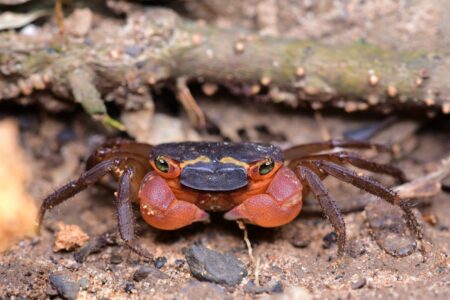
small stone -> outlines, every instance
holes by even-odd
[[[303,249],[304,248],[308,247],[311,242],[312,241],[308,239],[304,239],[296,236],[291,239],[291,243],[294,247]]]
[[[137,282],[141,281],[148,277],[150,275],[151,275],[156,278],[161,279],[168,279],[169,277],[168,275],[154,267],[143,266],[136,270],[134,274],[133,275],[133,280]]]
[[[167,258],[165,257],[160,257],[156,258],[156,259],[154,263],[154,266],[158,269],[160,269],[166,264],[167,260]]]
[[[185,264],[185,260],[180,259],[176,259],[178,260],[175,260],[175,266],[178,268],[180,268]]]
[[[209,249],[201,245],[195,245],[188,248],[182,249],[192,274],[199,279],[232,286],[239,284],[244,277],[247,276],[247,271],[244,264],[231,254],[223,254]]]
[[[126,293],[130,293],[130,295],[133,291],[134,289],[135,291],[135,285],[132,283],[127,283],[126,282],[125,287],[124,289]]]
[[[330,233],[325,236],[324,235],[322,247],[325,249],[329,249],[330,248],[336,243],[337,239],[337,234],[334,232],[330,232]]]
[[[50,282],[60,296],[64,298],[69,300],[73,299],[75,300],[80,289],[80,287],[79,283],[75,282],[72,281],[66,278],[66,276],[59,274],[51,274],[49,277]]]
[[[140,53],[141,55],[142,49],[139,45],[133,45],[131,46],[130,46],[125,49],[125,53],[132,57],[136,57],[139,56]]]
[[[141,281],[148,277],[148,276],[150,273],[150,272],[147,267],[142,267],[140,268],[134,272],[133,276],[133,280],[137,282]]]
[[[284,289],[282,283],[279,281],[278,281],[272,286],[271,291],[273,293],[282,293]]]
[[[110,259],[110,263],[116,265],[120,264],[121,262],[122,264],[123,258],[119,254],[116,253],[112,254],[112,255]]]
[[[361,278],[363,279],[360,279],[351,283],[351,287],[353,290],[360,289],[364,287],[366,285],[367,281],[365,278]]]

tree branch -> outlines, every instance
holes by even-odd
[[[389,112],[394,110],[426,108],[428,112],[450,114],[450,88],[448,82],[450,75],[450,59],[448,55],[416,51],[398,52],[358,42],[348,45],[323,45],[316,42],[277,38],[261,37],[255,33],[238,30],[225,30],[181,19],[170,10],[153,8],[142,12],[129,15],[126,25],[116,25],[108,30],[109,35],[105,37],[104,28],[93,29],[89,34],[91,43],[70,36],[66,46],[55,47],[50,38],[32,41],[27,37],[10,33],[3,33],[0,42],[0,99],[11,99],[30,95],[32,91],[43,87],[51,90],[55,96],[81,102],[86,111],[96,114],[104,109],[97,99],[112,99],[123,103],[127,101],[127,93],[145,94],[147,87],[182,78],[208,83],[213,82],[227,87],[234,93],[254,98],[286,103],[293,106],[309,105],[316,110],[325,107],[339,107],[348,112],[371,109]],[[76,70],[89,70],[83,78],[84,85],[73,79]]]

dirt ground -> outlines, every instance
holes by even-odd
[[[198,224],[173,232],[163,232],[150,227],[138,218],[139,241],[159,259],[149,276],[136,280],[136,271],[155,264],[129,251],[115,235],[117,227],[113,185],[108,179],[90,188],[48,213],[40,235],[20,239],[0,255],[0,299],[59,299],[62,293],[50,281],[60,274],[66,280],[65,287],[76,284],[78,299],[377,299],[447,299],[450,292],[450,210],[449,177],[443,181],[447,189],[428,199],[417,199],[417,214],[424,228],[424,254],[417,250],[405,257],[394,257],[381,248],[375,239],[364,207],[369,201],[365,193],[329,178],[325,183],[345,214],[349,249],[346,257],[339,259],[330,224],[321,214],[316,201],[307,196],[304,209],[298,218],[288,225],[276,229],[248,228],[256,264],[249,255],[242,232],[234,222],[227,222],[219,215],[214,215],[211,224]],[[264,34],[316,39],[329,43],[366,39],[374,44],[400,49],[417,48],[436,49],[447,45],[446,33],[449,29],[444,1],[347,1],[345,6],[339,1],[323,1],[323,5],[310,1],[259,1],[231,1],[228,9],[221,9],[224,1],[168,1],[172,7],[184,2],[184,7],[177,12],[194,19],[200,18],[221,27],[238,26],[259,30]],[[239,99],[222,90],[213,98],[202,96],[199,86],[193,86],[194,95],[210,121],[210,134],[200,133],[193,129],[179,103],[166,90],[155,96],[155,115],[122,114],[122,119],[132,136],[138,140],[156,143],[190,140],[218,140],[271,142],[285,148],[295,144],[322,140],[328,136],[341,139],[349,131],[377,124],[390,117],[370,113],[349,115],[342,112],[328,111],[317,113],[310,110],[296,110],[271,104]],[[70,109],[57,113],[50,113],[40,106],[21,106],[10,103],[0,103],[0,121],[7,119],[16,125],[12,142],[17,144],[15,159],[18,171],[26,169],[26,186],[21,182],[26,198],[36,205],[22,204],[26,212],[34,212],[44,197],[63,184],[79,175],[89,154],[107,138],[119,134],[106,130],[79,109]],[[400,144],[400,151],[393,161],[405,171],[409,179],[414,179],[434,170],[450,152],[450,119],[442,117],[431,119],[420,112],[402,113],[376,137],[375,141]],[[230,253],[245,264],[248,274],[240,284],[232,287],[199,280],[192,275],[182,249],[198,244],[223,253]],[[89,237],[91,243],[96,241],[104,246],[84,257],[78,248],[67,251],[53,252],[59,223],[78,225]],[[364,154],[380,161],[389,161],[389,157],[368,152]],[[0,163],[10,167],[12,157],[0,157]],[[411,241],[400,232],[396,237],[410,246]],[[373,176],[388,186],[394,183],[382,176]],[[27,232],[31,218],[21,216]],[[109,108],[114,112],[120,109],[112,104]],[[101,17],[95,15],[95,22],[101,22]],[[390,243],[401,248],[394,239]],[[263,287],[255,288],[255,280]],[[3,135],[0,143],[7,143]]]
[[[364,210],[345,214],[350,253],[339,261],[336,256],[336,245],[325,237],[333,231],[331,225],[318,214],[311,199],[307,199],[305,210],[295,221],[279,229],[263,229],[249,226],[249,237],[253,247],[253,255],[259,263],[256,269],[252,263],[245,245],[242,232],[235,223],[225,221],[217,215],[209,225],[200,224],[174,232],[163,232],[151,228],[142,221],[138,221],[140,242],[158,257],[165,257],[167,261],[160,270],[164,275],[158,274],[137,282],[132,277],[138,268],[153,264],[131,252],[117,239],[96,253],[90,254],[82,264],[73,259],[75,251],[54,253],[55,231],[57,221],[79,225],[93,240],[106,232],[113,232],[117,229],[113,200],[113,190],[103,185],[96,185],[55,209],[46,218],[41,236],[22,240],[14,245],[0,257],[0,282],[3,298],[54,298],[56,293],[49,282],[50,274],[61,274],[73,282],[82,282],[82,288],[78,295],[78,299],[117,299],[121,298],[150,299],[247,299],[263,297],[278,299],[293,299],[302,294],[306,297],[336,299],[353,298],[446,299],[450,290],[449,279],[450,224],[447,216],[450,212],[449,194],[443,192],[429,200],[430,204],[421,208],[422,216],[433,216],[434,225],[424,222],[426,241],[426,255],[416,252],[404,258],[391,257],[377,245],[371,234]],[[59,117],[38,117],[30,111],[19,110],[16,114],[21,130],[20,137],[33,174],[28,189],[37,203],[54,188],[80,173],[88,153],[104,139],[92,121],[86,120],[79,114],[69,122]],[[252,139],[262,140],[271,139],[283,146],[295,143],[316,140],[319,133],[318,121],[309,114],[299,114],[276,109],[271,105],[252,106],[228,100],[214,102],[200,101],[210,118],[222,131],[222,135],[233,140]],[[450,149],[448,137],[449,121],[445,120],[424,121],[412,134],[406,135],[408,120],[400,120],[381,134],[378,139],[402,141],[406,151],[398,161],[410,178],[414,178],[434,168]],[[230,252],[246,265],[249,275],[236,287],[228,287],[199,281],[192,276],[183,254],[183,248],[199,243],[220,252]],[[324,114],[322,125],[328,128],[332,137],[340,137],[346,130],[364,127],[378,120]],[[334,181],[327,181],[327,185],[343,207],[348,200],[364,197],[359,191]],[[184,130],[187,126],[166,128],[162,120],[156,128],[168,140],[181,140],[196,133]],[[255,279],[255,270],[262,286],[278,284],[278,288],[261,294],[253,294],[248,282]],[[163,114],[156,114],[159,118],[187,124],[187,120],[174,118]],[[248,120],[242,123],[231,122],[230,118]],[[216,135],[201,138],[214,139],[224,138]],[[270,130],[260,130],[265,126]]]

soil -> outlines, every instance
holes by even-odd
[[[365,211],[355,211],[345,215],[350,253],[338,259],[331,226],[320,214],[312,199],[307,198],[304,212],[292,223],[277,229],[265,229],[249,226],[249,237],[257,267],[252,261],[243,239],[243,233],[235,223],[224,221],[219,214],[207,225],[200,224],[172,232],[165,232],[153,229],[138,219],[140,242],[158,258],[168,261],[158,265],[160,273],[152,272],[142,280],[133,279],[137,270],[148,267],[154,268],[153,263],[129,251],[118,238],[114,237],[80,263],[73,257],[78,250],[67,252],[54,252],[56,229],[59,221],[69,224],[76,224],[94,240],[106,233],[116,231],[116,223],[113,192],[108,181],[88,189],[55,209],[47,216],[40,236],[21,240],[0,256],[0,282],[3,297],[54,298],[57,292],[50,283],[50,275],[63,275],[65,279],[80,286],[78,299],[117,299],[127,297],[138,299],[191,299],[192,294],[201,299],[250,299],[265,296],[278,297],[283,290],[287,298],[300,293],[316,298],[365,298],[396,297],[402,299],[446,299],[448,295],[450,238],[448,214],[450,194],[442,192],[428,200],[429,205],[421,206],[420,215],[433,216],[434,223],[424,222],[426,254],[415,251],[410,255],[402,258],[391,256],[378,246],[370,232]],[[22,145],[31,162],[29,166],[33,174],[29,189],[36,203],[55,188],[83,171],[83,162],[89,154],[104,138],[95,124],[80,113],[70,118],[50,117],[39,118],[34,114],[19,109]],[[235,140],[255,139],[260,140],[272,139],[284,147],[295,143],[316,140],[320,134],[317,120],[309,114],[299,114],[277,109],[270,105],[246,106],[238,102],[219,99],[215,102],[199,101],[203,108],[225,137]],[[404,152],[397,164],[404,168],[411,179],[433,169],[449,150],[448,129],[449,123],[446,119],[425,122],[411,135],[398,137],[398,131],[411,121],[400,120],[384,131],[377,139],[402,141]],[[195,244],[201,244],[216,251],[232,254],[246,265],[248,274],[239,285],[231,286],[200,282],[191,273],[182,250]],[[323,124],[333,137],[341,137],[345,131],[369,125],[378,120],[323,114]],[[327,180],[327,187],[344,207],[347,200],[363,198],[361,192],[335,181]],[[166,139],[181,140],[190,134],[181,130],[175,134],[173,128],[156,127],[162,133],[167,132]],[[256,274],[263,289],[254,289]],[[188,121],[181,116],[175,120],[187,125]],[[247,120],[241,123],[231,122],[229,118]],[[207,139],[222,139],[221,135],[203,137]],[[267,289],[276,284],[279,288]],[[414,143],[409,151],[407,145]]]

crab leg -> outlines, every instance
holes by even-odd
[[[118,184],[117,201],[118,223],[119,231],[122,238],[126,243],[129,248],[138,254],[151,259],[153,258],[151,254],[137,243],[135,236],[134,223],[134,216],[132,208],[132,179],[134,172],[133,168],[128,168],[123,171],[120,177]]]
[[[359,141],[337,140],[329,140],[329,141],[313,143],[305,144],[300,145],[289,148],[284,151],[284,156],[286,160],[293,160],[312,153],[317,152],[338,148],[367,149],[375,149],[381,152],[392,152],[392,148],[382,144],[372,143],[373,142]]]
[[[44,199],[39,211],[38,218],[38,228],[40,228],[42,221],[47,210],[51,209],[56,206],[60,204],[64,201],[85,189],[88,186],[99,180],[99,179],[119,166],[121,160],[107,160],[102,162],[101,162],[85,172],[77,179],[71,181],[54,192]]]
[[[351,184],[367,192],[383,199],[394,205],[397,205],[404,211],[408,227],[416,236],[419,240],[423,238],[421,227],[410,208],[408,201],[400,198],[397,193],[390,189],[383,186],[383,185],[369,177],[364,176],[360,176],[353,171],[328,161],[310,161],[309,163],[313,164],[323,172],[332,176],[340,180]],[[307,162],[299,162],[301,164]]]
[[[384,174],[389,175],[396,179],[402,183],[407,182],[406,177],[402,170],[392,165],[388,164],[383,164],[368,160],[355,153],[351,152],[344,151],[340,151],[340,152],[310,155],[303,157],[298,160],[327,160],[337,164],[341,164],[348,163],[358,168],[376,173]],[[299,162],[296,160],[289,164],[290,166],[294,166]]]
[[[346,237],[345,224],[341,213],[335,202],[330,197],[328,192],[326,188],[317,174],[311,170],[307,168],[302,166],[298,166],[297,173],[303,185],[308,186],[310,190],[317,199],[325,214],[336,231],[337,237],[338,251],[338,255],[344,254],[345,250]]]

